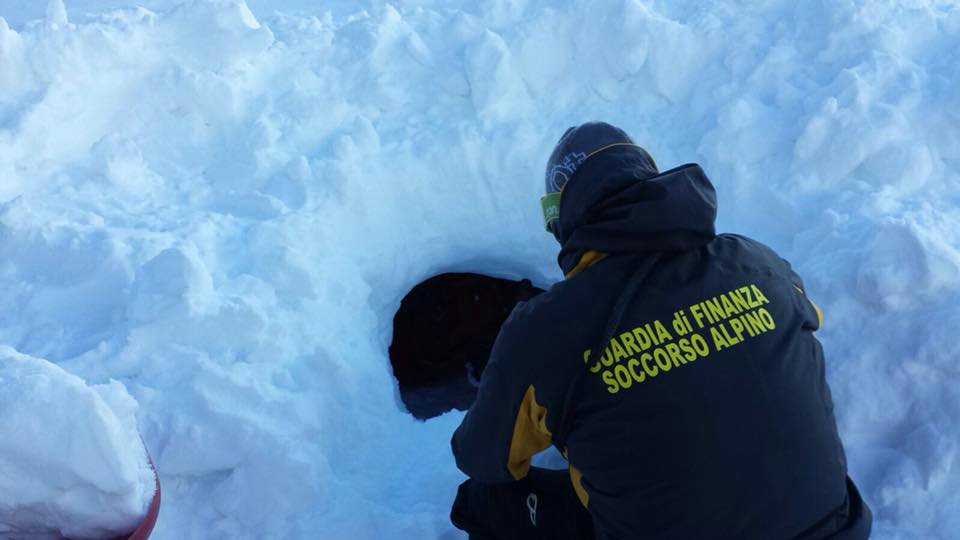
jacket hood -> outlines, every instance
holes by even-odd
[[[650,172],[644,157],[633,147],[621,146],[609,149],[588,159],[565,186],[560,204],[558,238],[561,244],[558,263],[565,274],[575,267],[585,252],[592,250],[610,254],[661,251],[683,251],[698,248],[715,237],[716,197],[714,187],[698,164],[689,164],[658,174]]]

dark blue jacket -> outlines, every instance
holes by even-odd
[[[698,165],[688,165],[649,177],[633,148],[622,146],[602,152],[585,162],[565,187],[560,206],[560,265],[570,277],[529,302],[518,305],[500,332],[475,402],[451,441],[458,466],[471,477],[487,484],[521,479],[529,469],[531,456],[552,444],[568,457],[572,483],[593,517],[599,539],[720,538],[867,538],[871,516],[849,479],[825,378],[823,349],[814,336],[822,317],[789,264],[766,246],[739,235],[715,235],[715,190]]]

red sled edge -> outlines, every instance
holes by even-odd
[[[129,536],[120,537],[116,540],[146,540],[150,536],[158,518],[161,500],[161,488],[158,473],[151,456],[145,445],[144,446],[150,467],[153,470],[155,482],[155,491],[146,516],[140,524]]]

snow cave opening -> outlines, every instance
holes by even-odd
[[[394,318],[393,337],[389,352],[394,375],[398,381],[401,399],[413,417],[424,420],[438,416],[453,409],[467,410],[475,399],[480,379],[500,328],[518,302],[528,300],[543,292],[526,279],[516,281],[472,273],[444,273],[430,278],[417,285],[404,297]]]

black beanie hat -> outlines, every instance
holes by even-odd
[[[604,122],[590,122],[567,129],[556,145],[548,160],[545,173],[545,193],[559,192],[574,174],[577,168],[592,154],[611,145],[622,144],[635,145],[634,141],[621,129]]]
[[[574,176],[580,165],[593,155],[613,146],[624,145],[636,146],[647,157],[655,171],[657,167],[652,158],[621,129],[605,122],[594,121],[568,128],[556,145],[547,162],[545,173],[545,196],[541,199],[547,230],[555,233],[552,226],[559,216],[559,207],[560,193],[564,187]]]

